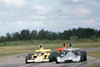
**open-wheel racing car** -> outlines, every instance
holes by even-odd
[[[80,48],[73,48],[72,49],[71,44],[70,42],[70,47],[68,48],[67,49],[64,42],[63,47],[64,48],[58,48],[58,52],[56,52],[50,55],[52,58],[49,59],[52,60],[56,61],[56,63],[67,62],[76,62],[87,61],[87,52],[85,51],[81,51]]]
[[[70,47],[68,48],[64,48],[62,52],[61,50],[58,54],[57,52],[56,61],[56,63],[65,62],[76,62],[87,61],[87,52],[85,51],[81,51],[80,48],[73,48],[72,49],[71,44],[70,42]]]
[[[49,57],[51,50],[52,49],[43,49],[43,47],[41,43],[40,48],[39,50],[35,50],[35,53],[31,54],[27,54],[29,55],[25,57],[25,60],[26,64],[29,63],[34,62],[32,63],[37,62],[45,62],[49,61]]]

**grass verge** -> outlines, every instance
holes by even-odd
[[[88,55],[95,57],[100,59],[100,50],[96,50],[98,51],[94,51],[88,52]]]
[[[96,64],[89,66],[90,67],[100,67],[100,63]]]
[[[84,39],[80,40],[82,39],[74,41],[72,40],[34,40],[24,41],[20,41],[6,42],[0,43],[1,47],[0,45],[0,57],[11,55],[25,53],[32,53],[34,50],[39,49],[39,44],[43,44],[44,49],[48,49],[57,50],[57,48],[59,48],[64,47],[61,45],[65,42],[67,44],[66,47],[69,47],[68,43],[69,45],[70,41],[72,43],[72,47],[81,48],[91,48],[100,47],[100,40],[99,40],[96,42],[92,40]]]
[[[92,56],[93,57],[99,58],[100,60],[100,50],[95,51],[89,52],[88,51],[88,55]],[[90,67],[100,67],[100,63],[92,65],[88,66]]]

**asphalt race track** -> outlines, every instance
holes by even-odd
[[[99,59],[92,57],[88,56],[87,59],[88,57],[87,61],[83,62],[71,63],[66,63],[56,64],[55,62],[51,62],[39,63],[35,63],[25,64],[25,56],[28,54],[21,54],[19,55],[8,56],[6,57],[0,58],[0,67],[87,67],[92,64],[99,63],[100,63],[100,59]],[[100,48],[90,48],[88,49],[84,49],[88,52],[89,51],[100,50]]]

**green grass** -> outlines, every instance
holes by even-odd
[[[88,55],[95,57],[100,59],[100,50],[95,51],[89,52],[88,51]]]
[[[90,67],[100,67],[100,63],[96,64],[89,66]]]
[[[83,48],[89,48],[100,47],[100,39],[97,41],[96,42],[92,40],[88,39],[81,39],[77,40],[34,40],[24,41],[20,41],[6,42],[0,43],[0,57],[11,55],[23,53],[30,53],[28,52],[32,53],[34,50],[39,49],[39,44],[43,44],[44,49],[48,49],[57,50],[57,48],[59,48],[64,47],[62,45],[64,42],[67,43],[67,47],[69,47],[68,43],[69,45],[70,41],[72,43],[72,47]]]
[[[88,51],[88,55],[91,55],[89,56],[95,57],[100,59],[100,50],[95,51],[89,52]],[[88,67],[100,67],[100,63],[98,64],[91,65]]]
[[[0,46],[7,46],[7,45],[11,46],[24,45],[33,45],[42,44],[40,43],[44,44],[48,43],[46,44],[51,43],[62,43],[66,41],[64,40],[24,40],[22,41],[18,41],[6,42],[2,42],[1,41]]]

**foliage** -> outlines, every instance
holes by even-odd
[[[91,67],[100,67],[100,63],[96,64],[95,64],[88,66]]]
[[[78,29],[74,28],[73,29],[65,30],[62,32],[57,32],[59,33],[56,32],[46,31],[43,29],[38,32],[36,31],[38,30],[33,30],[31,31],[27,29],[22,30],[19,32],[15,32],[11,34],[9,33],[6,34],[6,36],[1,36],[0,38],[0,42],[6,42],[13,41],[28,40],[58,40],[56,39],[62,40],[66,40],[70,39],[73,40],[80,39],[91,38],[91,39],[96,41],[96,38],[100,38],[100,30],[96,30],[91,28],[76,28]]]
[[[78,38],[78,36],[73,36],[69,38],[72,40],[77,40]]]

